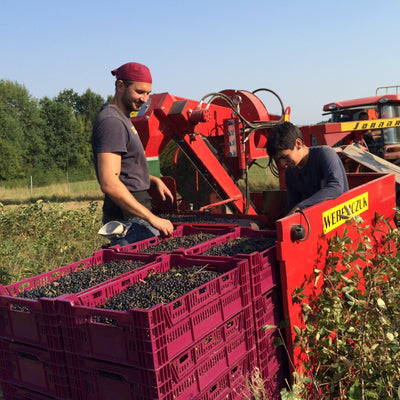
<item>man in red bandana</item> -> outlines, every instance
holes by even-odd
[[[162,234],[168,236],[173,232],[173,225],[169,220],[161,218],[151,212],[151,199],[147,192],[151,185],[158,190],[163,200],[173,200],[173,196],[161,179],[150,175],[143,146],[137,133],[130,119],[131,112],[138,112],[143,105],[148,102],[152,86],[152,79],[150,71],[147,66],[137,63],[128,63],[110,72],[116,77],[114,98],[102,107],[95,120],[91,139],[96,173],[102,191],[105,195],[103,207],[103,221],[105,225],[103,234],[110,239],[112,245],[125,245]]]

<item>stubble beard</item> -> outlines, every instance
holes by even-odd
[[[139,101],[134,101],[124,93],[121,100],[124,106],[127,110],[130,113],[134,111],[139,111],[142,105],[141,103],[139,106]]]

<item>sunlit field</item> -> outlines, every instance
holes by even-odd
[[[103,197],[96,179],[91,181],[76,182],[66,183],[58,183],[43,187],[38,187],[27,185],[26,187],[8,188],[0,187],[0,202],[5,205],[10,204],[20,204],[33,201],[40,199],[50,200],[58,202],[62,202],[88,200],[99,200]]]

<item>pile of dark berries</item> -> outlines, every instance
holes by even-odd
[[[35,288],[31,290],[20,293],[19,297],[34,299],[38,299],[44,297],[54,298],[63,294],[77,293],[99,284],[117,276],[144,266],[145,262],[137,261],[131,262],[127,260],[116,260],[97,265],[73,272],[49,283],[43,286]]]
[[[122,292],[108,300],[101,308],[105,308],[115,310],[128,310],[134,308],[146,309],[159,304],[165,305],[189,292],[221,275],[219,272],[208,270],[203,266],[182,267],[175,267],[163,273],[153,273],[148,275],[144,280],[132,285]]]
[[[207,233],[199,233],[197,234],[188,235],[172,238],[167,240],[163,240],[156,244],[151,246],[146,249],[140,250],[141,253],[151,253],[153,254],[162,251],[170,251],[182,248],[186,249],[216,237],[216,235]]]
[[[274,246],[277,238],[271,237],[241,237],[236,239],[214,246],[210,249],[202,253],[202,255],[217,256],[233,256],[237,254],[249,254],[255,252],[261,252],[265,250]]]
[[[243,218],[235,218],[231,216],[225,218],[220,216],[217,214],[206,214],[202,215],[186,214],[168,214],[159,214],[160,217],[168,219],[172,222],[178,223],[203,224],[214,224],[231,225],[246,226],[250,227],[255,226],[262,228],[262,223],[256,220],[249,219]]]

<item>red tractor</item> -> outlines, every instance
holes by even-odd
[[[338,123],[363,120],[362,124],[365,126],[365,131],[359,138],[368,149],[368,151],[398,165],[400,164],[400,124],[390,123],[391,119],[400,117],[400,97],[399,90],[400,86],[386,86],[377,88],[375,96],[350,100],[334,102],[324,105],[323,110],[329,117],[329,123]],[[370,126],[378,119],[390,119],[382,125],[382,128],[370,131]],[[347,137],[347,142],[351,141],[351,137]]]

